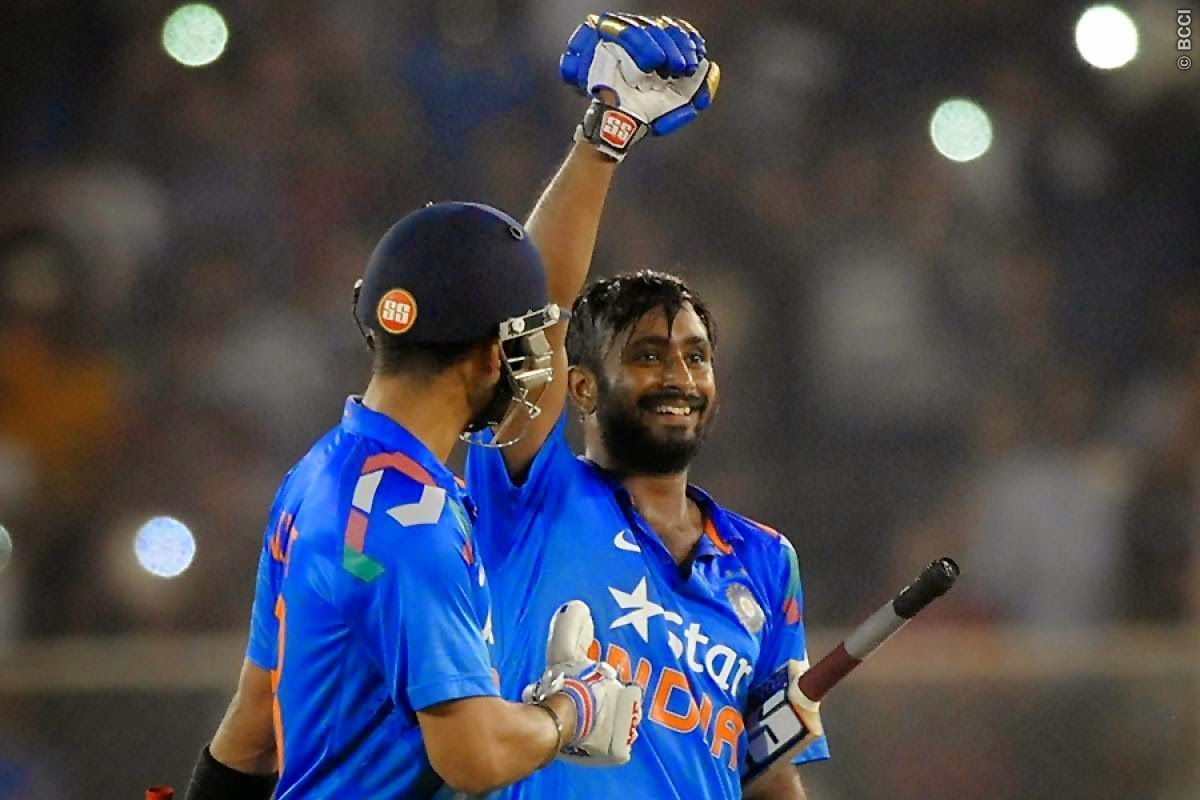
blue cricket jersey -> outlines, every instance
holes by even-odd
[[[492,641],[486,580],[471,539],[472,508],[451,473],[418,440],[397,423],[350,398],[340,424],[320,440],[286,477],[274,504],[261,553],[247,657],[272,674],[276,737],[281,764],[277,798],[430,798],[444,786],[428,760],[414,712],[453,698],[498,694],[487,645]]]
[[[475,533],[496,601],[493,619],[498,640],[497,659],[504,696],[514,698],[545,670],[545,642],[552,613],[564,602],[578,598],[590,606],[597,631],[593,651],[644,688],[644,717],[630,763],[616,768],[583,768],[558,761],[497,795],[508,798],[675,798],[691,800],[741,797],[740,775],[747,745],[742,716],[750,687],[767,678],[790,658],[806,657],[798,566],[792,545],[775,531],[722,508],[701,490],[689,486],[689,495],[703,509],[706,530],[686,575],[635,509],[621,484],[589,461],[574,456],[565,438],[565,414],[536,456],[522,485],[512,484],[499,451],[472,447],[467,456],[467,484],[481,507]],[[828,746],[822,737],[801,754],[796,763],[829,758]]]

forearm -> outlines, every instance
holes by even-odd
[[[575,145],[551,182],[542,194],[528,220],[526,227],[535,240],[545,263],[551,300],[568,309],[586,280],[597,236],[603,208],[617,163],[588,144],[580,142]]]
[[[575,708],[569,697],[553,695],[545,702],[561,723],[561,734],[546,709],[527,704],[510,703],[494,697],[476,697],[453,701],[417,713],[430,762],[441,777],[456,790],[472,793],[487,792],[523,778],[549,762],[573,736],[576,723]]]
[[[210,751],[215,759],[226,766],[245,774],[264,775],[276,772],[277,760],[272,719],[269,708],[250,707],[239,694],[235,696],[210,745]]]
[[[562,695],[553,695],[544,702],[557,718],[562,727],[561,737],[553,719],[546,709],[527,704],[507,704],[508,714],[497,715],[495,730],[490,732],[494,746],[491,750],[492,770],[491,788],[497,788],[523,778],[546,764],[571,740],[576,724],[575,707],[569,699]]]
[[[798,770],[791,765],[777,767],[756,784],[753,789],[745,794],[746,800],[807,800],[807,795],[801,783]]]

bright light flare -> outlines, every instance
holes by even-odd
[[[1138,33],[1136,25],[1130,16],[1118,7],[1110,5],[1098,5],[1088,9],[1080,16],[1075,29],[1075,40],[1078,51],[1088,64],[1101,69],[1114,69],[1127,65],[1138,53]]]
[[[945,101],[938,106],[931,120],[930,133],[934,145],[940,154],[953,161],[962,162],[970,161],[982,155],[990,148],[993,136],[991,122],[986,112],[974,102],[961,98],[954,98]]]
[[[195,541],[192,532],[179,520],[166,516],[151,518],[137,531],[134,542],[134,551],[137,559],[142,568],[154,575],[166,578],[176,577],[186,570],[192,562],[196,551]]]
[[[198,67],[210,64],[217,60],[224,51],[228,41],[228,28],[220,12],[211,6],[200,3],[181,6],[168,16],[162,29],[162,44],[168,54],[180,64],[190,67]]]

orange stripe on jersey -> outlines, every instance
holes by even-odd
[[[748,520],[754,525],[769,535],[776,538],[781,535],[777,530],[765,524],[752,520]]]
[[[425,485],[434,486],[435,482],[431,475],[417,462],[403,453],[394,452],[392,453],[380,453],[372,455],[365,460],[361,469],[361,474],[366,474],[386,467],[390,467]]]
[[[278,772],[282,774],[284,766],[284,740],[282,716],[279,701],[279,687],[281,680],[284,661],[286,638],[286,605],[282,595],[278,595],[275,607],[275,614],[279,623],[277,649],[276,668],[270,672],[272,691],[272,713]]]
[[[710,518],[705,518],[705,532],[708,537],[721,553],[727,555],[733,552],[732,546],[723,540],[717,531],[715,526]]]
[[[467,488],[467,484],[464,478],[456,475],[454,477],[455,481],[460,488],[465,489]]]
[[[802,617],[802,613],[798,603],[795,598],[790,598],[785,601],[783,608],[785,615],[785,620],[788,625],[793,625],[801,621]]]
[[[368,520],[367,515],[356,509],[351,509],[345,535],[345,544],[357,552],[363,553],[365,545],[365,536]]]

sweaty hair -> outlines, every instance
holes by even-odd
[[[715,324],[707,307],[679,277],[649,269],[595,281],[584,289],[574,303],[566,339],[567,363],[584,366],[599,373],[605,353],[618,334],[629,329],[652,310],[661,308],[665,312],[669,331],[684,304],[690,305],[702,322],[708,335],[710,345],[715,349],[716,343]]]

